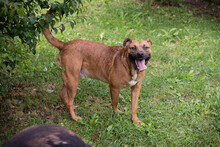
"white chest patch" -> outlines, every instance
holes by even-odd
[[[128,82],[129,86],[133,86],[138,82],[137,79],[137,72],[132,76],[132,80]]]

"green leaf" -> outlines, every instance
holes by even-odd
[[[36,54],[36,49],[33,49],[31,50],[34,55]]]
[[[72,4],[74,11],[75,11],[77,7],[77,2],[76,4],[75,0],[73,0],[72,3]]]
[[[35,23],[35,19],[37,19],[33,16],[31,16],[30,21],[31,24],[34,24]]]
[[[56,32],[54,33],[56,33],[59,31],[55,28],[52,29]]]
[[[25,9],[23,8],[19,9],[18,8],[17,12],[20,17],[23,17],[25,12]]]
[[[10,13],[10,17],[13,17],[15,13],[15,10],[11,10]]]
[[[70,24],[72,29],[74,28],[74,24],[71,20]]]
[[[65,28],[63,24],[61,24],[62,28],[61,29],[61,34],[65,29]]]
[[[41,2],[41,3],[40,7],[43,8],[49,8],[49,6],[48,1],[45,1]]]
[[[107,130],[109,133],[112,129],[113,125],[109,125],[111,126],[108,126]]]
[[[52,15],[48,15],[46,19],[47,19],[48,22],[51,22],[53,20],[53,16]]]
[[[44,20],[40,20],[39,23],[42,28],[45,28],[46,26],[46,22]]]
[[[0,8],[3,10],[1,10],[5,16],[6,14],[7,16],[8,8],[7,7]]]
[[[56,5],[52,3],[51,5],[51,9],[54,10],[56,7]]]

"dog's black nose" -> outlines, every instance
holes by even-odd
[[[138,57],[140,58],[144,56],[144,53],[141,51],[140,50],[137,54],[137,58]]]

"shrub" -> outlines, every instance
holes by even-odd
[[[51,3],[46,0],[28,0],[24,1],[20,0],[2,0],[0,3],[0,24],[1,28],[0,33],[0,40],[1,44],[0,51],[1,52],[0,57],[1,58],[0,63],[0,73],[1,79],[0,83],[1,88],[1,92],[5,93],[6,85],[5,79],[8,79],[10,76],[12,71],[16,66],[18,64],[25,60],[30,52],[34,54],[36,53],[36,45],[40,38],[40,34],[46,25],[45,20],[47,20],[52,29],[57,33],[57,28],[55,28],[55,22],[60,21],[64,15],[67,16],[71,14],[80,12],[82,7],[81,0],[65,0],[62,3],[57,1]],[[46,18],[45,12],[50,8],[54,13]],[[62,31],[66,30],[63,24],[61,24],[60,30]],[[74,21],[69,22],[73,28],[74,25]]]

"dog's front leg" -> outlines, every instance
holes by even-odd
[[[118,106],[119,98],[120,89],[112,87],[113,86],[110,86],[111,100],[112,107],[113,111],[117,112],[115,113],[120,112],[122,112],[116,107]]]
[[[131,113],[132,117],[132,121],[140,125],[144,124],[138,119],[137,114],[137,109],[139,94],[140,94],[141,84],[143,82],[138,82],[137,84],[131,87],[131,103],[132,107],[131,105],[132,109]]]

